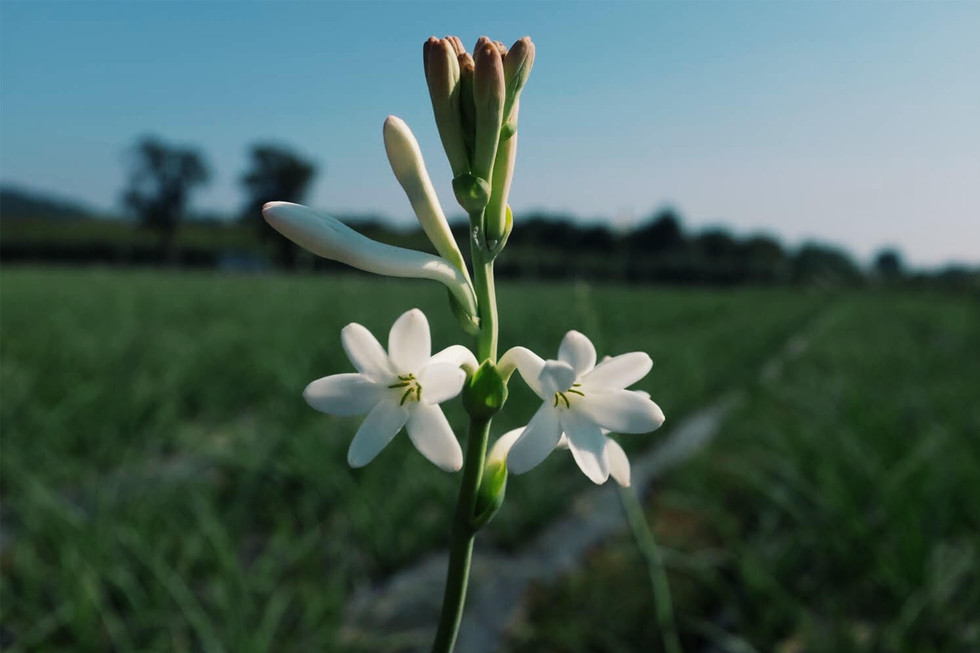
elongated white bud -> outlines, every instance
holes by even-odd
[[[427,172],[419,145],[410,129],[404,121],[395,116],[389,116],[384,123],[383,133],[386,151],[393,173],[405,192],[424,231],[441,256],[458,268],[468,278],[464,261],[458,245],[454,239]]]
[[[475,294],[468,280],[459,269],[443,259],[426,253],[380,243],[360,234],[333,217],[319,213],[305,206],[286,202],[270,202],[263,206],[263,217],[276,230],[300,246],[319,256],[340,262],[365,271],[386,276],[433,279],[443,283],[471,316],[478,315]]]

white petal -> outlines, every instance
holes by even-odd
[[[367,238],[331,216],[320,214],[306,206],[285,202],[269,202],[263,206],[262,212],[265,219],[271,226],[289,239],[315,254],[373,273],[390,276],[425,278],[440,281],[454,294],[471,317],[477,314],[476,297],[470,281],[463,271],[442,258],[418,251],[391,246]]]
[[[556,392],[563,392],[569,389],[575,381],[576,377],[576,373],[572,366],[565,362],[549,360],[544,365],[539,376],[539,382],[542,392],[544,393],[542,398],[547,399],[551,398]]]
[[[437,406],[419,402],[412,408],[406,426],[410,438],[419,452],[429,460],[445,471],[458,471],[463,465],[463,456],[460,446],[448,422],[441,409]]]
[[[424,366],[418,373],[418,382],[421,388],[421,398],[424,403],[431,404],[438,404],[457,396],[461,391],[466,378],[466,372],[451,363],[437,363]]]
[[[621,433],[645,433],[659,428],[665,420],[664,414],[658,405],[640,393],[627,390],[615,390],[608,392],[596,393],[586,391],[586,396],[579,398],[575,403],[575,409],[579,410],[600,426],[612,432]]]
[[[380,401],[367,416],[356,433],[348,451],[348,463],[352,468],[362,467],[371,461],[393,438],[405,424],[409,416],[409,411],[404,407],[389,401]]]
[[[388,352],[391,362],[403,373],[417,373],[425,363],[429,360],[431,352],[431,341],[429,325],[424,313],[416,308],[406,312],[397,319],[390,330],[388,344]]]
[[[346,416],[368,413],[380,399],[381,394],[379,385],[363,374],[348,373],[328,376],[311,382],[304,390],[303,397],[310,406],[319,411],[333,415]]]
[[[343,347],[350,361],[359,372],[379,382],[385,382],[395,376],[395,372],[389,361],[388,357],[381,345],[368,329],[358,323],[350,323],[341,331],[341,338]]]
[[[386,152],[396,178],[404,190],[424,231],[441,256],[463,270],[465,266],[461,253],[451,231],[427,172],[418,142],[405,122],[396,116],[389,116],[384,123],[383,134]]]
[[[450,363],[458,367],[471,371],[475,371],[479,364],[471,350],[462,345],[451,345],[432,356],[429,360],[428,364],[445,363]]]
[[[558,359],[571,365],[579,377],[595,367],[597,354],[593,344],[586,336],[579,332],[572,330],[565,335],[560,345]]]
[[[494,443],[491,448],[487,458],[487,464],[494,463],[500,464],[505,462],[513,445],[524,431],[526,427],[511,430],[499,437]]]
[[[614,439],[606,437],[605,451],[608,459],[610,475],[623,487],[629,487],[631,480],[631,470],[629,461],[623,449]]]
[[[563,431],[561,436],[555,448],[564,449],[569,449],[569,445],[567,436]]]
[[[504,375],[510,374],[516,368],[527,385],[542,399],[550,399],[550,395],[546,396],[542,391],[539,379],[545,361],[535,353],[524,347],[514,347],[507,351],[499,360],[498,367]]]
[[[518,474],[524,473],[541,463],[555,448],[560,437],[561,431],[557,412],[549,403],[545,403],[535,414],[521,435],[511,448],[507,461],[509,470],[513,473]]]
[[[567,410],[561,412],[561,425],[564,429],[568,437],[569,447],[577,464],[586,476],[596,484],[603,484],[609,477],[609,465],[605,447],[606,437],[602,433],[599,427],[586,417],[575,410]]]
[[[604,389],[609,390],[626,388],[644,377],[650,370],[653,364],[649,355],[644,352],[631,352],[605,360],[588,373],[582,376],[581,381],[585,386],[591,386],[598,390]]]

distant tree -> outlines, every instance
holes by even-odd
[[[701,254],[711,261],[718,261],[731,260],[734,256],[738,248],[738,246],[734,238],[727,230],[719,228],[713,228],[701,232],[694,240],[694,244]]]
[[[779,241],[771,236],[763,235],[753,235],[739,243],[739,255],[744,281],[751,282],[773,283],[786,280],[789,272],[788,258]]]
[[[643,225],[634,231],[630,239],[630,243],[633,248],[646,252],[662,252],[682,249],[685,241],[680,218],[674,209],[666,207],[661,209],[656,213]]]
[[[793,273],[794,281],[800,283],[829,286],[835,286],[852,284],[861,280],[863,275],[858,267],[847,253],[839,248],[818,243],[808,242],[803,245],[793,258]]]
[[[243,220],[255,223],[262,240],[274,239],[277,244],[277,263],[286,268],[294,268],[298,247],[267,225],[261,215],[262,205],[271,201],[302,202],[310,185],[316,174],[316,166],[284,146],[260,143],[252,146],[250,150],[250,167],[240,179],[248,194]]]
[[[874,272],[882,279],[888,281],[893,281],[899,279],[903,276],[903,265],[901,256],[897,250],[890,248],[880,251],[875,257],[873,265]]]
[[[184,213],[190,191],[208,181],[209,173],[202,155],[195,150],[168,145],[151,135],[141,139],[128,154],[130,170],[127,185],[123,193],[123,203],[135,212],[144,226],[158,232],[160,252],[166,260],[172,262],[175,258],[175,235],[177,226]]]

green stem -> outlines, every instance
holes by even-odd
[[[464,606],[475,534],[478,528],[475,524],[475,513],[477,494],[483,475],[491,420],[472,417],[463,468],[463,475],[452,528],[447,577],[439,623],[431,653],[451,653],[457,637]],[[483,229],[483,212],[471,215],[471,248],[475,287],[480,315],[480,331],[477,337],[478,360],[496,363],[498,331],[497,312],[492,259],[487,251]]]
[[[497,312],[492,261],[483,262],[483,252],[474,252],[474,273],[478,303],[480,312],[481,328],[477,341],[478,358],[481,362],[488,359],[496,364],[498,331],[497,322]],[[477,261],[477,255],[481,260]]]
[[[462,480],[453,523],[447,577],[439,623],[431,653],[450,653],[453,649],[459,628],[464,606],[474,539],[476,531],[473,523],[477,494],[482,477],[491,420],[480,420],[473,418],[471,422],[464,463]]]
[[[646,562],[654,596],[655,611],[664,647],[665,653],[683,653],[677,631],[669,584],[661,554],[652,530],[646,520],[639,500],[632,488],[620,488],[620,496],[633,535],[637,545]]]

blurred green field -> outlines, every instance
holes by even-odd
[[[4,269],[0,275],[0,459],[4,547],[1,610],[5,651],[330,651],[344,649],[336,640],[343,609],[355,588],[377,580],[445,543],[458,478],[431,467],[401,435],[371,465],[356,471],[346,467],[346,448],[359,419],[338,419],[315,413],[299,397],[310,379],[348,369],[338,330],[352,320],[368,326],[383,341],[393,319],[416,305],[431,318],[434,348],[466,340],[446,311],[443,288],[410,282],[380,281],[357,276],[214,276],[176,272]],[[732,576],[733,560],[788,588],[741,583],[737,601],[699,587],[682,593],[711,622],[724,604],[736,611],[738,629],[749,640],[796,634],[809,622],[791,619],[804,590],[837,601],[827,570],[838,570],[846,580],[878,578],[866,572],[878,547],[899,547],[903,564],[912,568],[944,543],[976,574],[976,549],[957,545],[978,528],[958,503],[980,499],[964,480],[977,477],[977,308],[968,299],[899,295],[838,297],[789,290],[679,290],[582,284],[504,284],[500,289],[502,347],[521,344],[553,357],[566,329],[576,328],[593,337],[601,356],[630,350],[648,350],[657,365],[638,387],[650,392],[668,415],[668,425],[732,386],[754,387],[759,365],[792,334],[817,321],[824,329],[798,364],[775,386],[758,386],[725,435],[702,459],[674,473],[656,497],[653,514],[690,509],[711,527],[670,545],[721,551],[715,573]],[[531,474],[511,479],[504,509],[479,537],[503,549],[518,547],[530,534],[563,513],[569,496],[591,486],[566,457],[554,456]],[[650,626],[650,596],[642,586],[601,596],[623,625],[598,644],[576,610],[578,648],[553,638],[560,602],[542,611],[513,643],[521,650],[634,650],[649,630],[633,630],[637,617]],[[537,399],[516,380],[503,416],[495,422],[494,436],[527,421]],[[618,569],[596,566],[599,590],[577,576],[572,588],[541,588],[573,597],[601,590]],[[621,570],[633,584],[645,577],[635,553]],[[661,436],[637,436],[622,440],[628,451],[643,449]],[[465,420],[457,401],[447,406],[459,433]],[[902,570],[890,577],[913,591],[916,577]],[[819,562],[809,586],[799,566]],[[772,618],[755,618],[772,601]],[[835,536],[838,517],[851,529]],[[875,523],[862,527],[871,505]],[[854,595],[841,591],[843,610]]]

